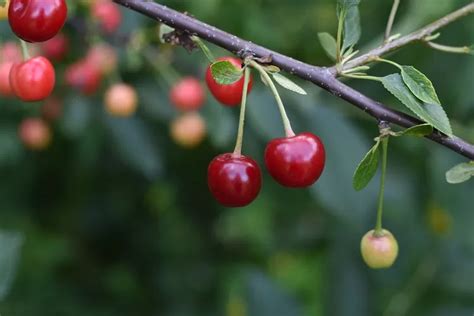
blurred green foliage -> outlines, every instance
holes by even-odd
[[[321,180],[308,190],[291,190],[278,186],[264,172],[264,187],[258,199],[250,206],[238,209],[223,209],[210,197],[206,182],[207,164],[217,153],[232,151],[238,111],[221,107],[209,96],[202,113],[208,125],[209,136],[198,149],[186,150],[173,143],[168,134],[169,121],[177,114],[168,101],[168,88],[141,56],[114,38],[108,39],[120,52],[120,75],[139,90],[140,104],[138,113],[130,119],[113,118],[103,111],[102,91],[93,97],[83,97],[65,87],[60,76],[56,93],[64,97],[64,114],[54,125],[54,144],[41,154],[25,150],[15,134],[21,118],[37,114],[39,106],[0,98],[0,314],[5,315],[84,315],[95,316],[118,315],[215,316],[415,315],[444,316],[471,315],[474,311],[474,217],[472,197],[474,182],[451,186],[444,180],[444,172],[463,158],[425,139],[393,139],[390,148],[384,225],[396,235],[401,249],[397,263],[390,270],[372,271],[365,267],[359,255],[359,239],[374,226],[378,177],[361,193],[352,189],[352,174],[377,134],[376,122],[315,86],[299,82],[310,95],[305,97],[282,92],[295,130],[315,132],[327,145],[327,166]],[[317,65],[331,65],[316,37],[318,32],[336,33],[335,1],[233,0],[167,1],[161,2],[253,42]],[[455,128],[454,132],[474,141],[474,58],[445,54],[415,44],[390,57],[405,65],[414,65],[430,77]],[[249,99],[244,151],[261,164],[265,142],[284,133],[274,101],[264,85],[257,83]],[[402,0],[394,32],[408,32],[469,2],[465,0]],[[361,49],[369,49],[380,42],[392,1],[364,0],[360,6],[362,26]],[[175,48],[173,66],[183,75],[202,77],[207,62],[202,54]],[[124,20],[119,35],[137,37],[143,29],[156,46],[156,22],[123,8]],[[474,19],[469,17],[442,30],[443,44],[462,45],[474,42]],[[90,36],[70,23],[64,28],[74,47],[64,63],[56,66],[60,75],[65,64],[81,57]],[[397,107],[397,101],[374,82],[350,82],[352,86],[375,99]],[[14,39],[6,21],[0,22],[0,39]],[[380,75],[389,74],[390,67],[382,64],[373,70]],[[216,55],[227,54],[219,48],[211,47]],[[79,10],[76,17],[85,15]]]

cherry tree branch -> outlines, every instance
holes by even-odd
[[[163,5],[147,0],[113,0],[117,3],[177,29],[183,30],[195,35],[242,57],[252,55],[259,58],[272,58],[270,63],[290,73],[315,84],[364,111],[378,120],[392,123],[407,128],[422,123],[420,120],[404,113],[393,110],[366,96],[337,80],[335,68],[329,68],[313,66],[245,40],[214,27],[185,14],[178,12]],[[428,138],[474,161],[474,146],[457,137],[449,137],[435,130]],[[432,24],[422,31],[423,37],[474,10],[474,3],[463,8]],[[417,36],[410,34],[408,40],[401,38],[385,45],[392,48],[377,49],[378,54],[382,54],[412,42]]]

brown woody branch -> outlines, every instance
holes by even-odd
[[[310,65],[240,38],[184,14],[152,1],[142,0],[113,0],[117,3],[177,29],[183,30],[230,51],[241,57],[252,55],[258,58],[265,58],[271,56],[272,64],[288,72],[313,83],[328,91],[334,95],[347,101],[380,121],[386,121],[407,128],[422,123],[420,120],[404,113],[396,111],[366,96],[337,80],[335,68],[327,68]],[[369,62],[374,55],[380,56],[417,40],[421,40],[435,31],[461,17],[474,12],[474,2],[456,11],[416,32],[388,43],[352,61],[347,63],[346,67],[351,67]],[[428,138],[474,161],[474,146],[458,137],[449,137],[435,130]]]

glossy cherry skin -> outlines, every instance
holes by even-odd
[[[224,105],[229,106],[235,106],[240,104],[242,98],[242,94],[244,85],[244,76],[237,81],[231,84],[227,85],[223,85],[216,82],[212,75],[211,70],[209,65],[206,72],[206,82],[209,89],[212,94],[218,101]],[[232,57],[223,57],[216,59],[219,61],[229,61],[239,69],[243,68],[242,67],[242,60]],[[253,85],[253,80],[251,75],[250,80],[248,86],[248,93],[250,93]]]
[[[259,167],[253,159],[242,155],[237,155],[230,153],[225,153],[214,158],[211,162],[208,168],[208,184],[210,191],[216,200],[224,206],[231,207],[241,207],[249,204],[256,198],[261,188],[261,172]]]
[[[272,140],[267,146],[265,152],[265,164],[271,176],[279,183],[284,186],[297,188],[309,186],[316,182],[322,173],[325,165],[325,151],[324,146],[319,137],[311,133],[302,133],[293,137],[279,138]]]
[[[396,240],[392,234],[387,230],[383,229],[380,236],[374,235],[374,230],[368,231],[363,237],[361,241],[361,252],[363,259],[368,266],[373,269],[379,269],[388,268],[392,266],[396,259],[398,255],[398,244]]]
[[[22,100],[32,102],[46,99],[52,93],[55,83],[55,71],[48,59],[41,57],[35,57],[21,63],[15,63],[12,67],[10,73],[10,83],[13,93]]]
[[[178,82],[171,88],[169,97],[171,102],[178,110],[185,111],[190,111],[199,109],[203,104],[205,100],[205,93],[203,88],[200,82],[196,78],[190,77],[186,77]]]
[[[65,0],[11,0],[8,15],[9,22],[12,30],[18,37],[28,42],[43,42],[48,40],[55,36],[62,28],[67,18],[67,6]]]

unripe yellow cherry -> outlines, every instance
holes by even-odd
[[[388,230],[382,229],[380,234],[376,235],[374,230],[367,232],[363,237],[361,241],[361,253],[363,258],[365,262],[370,268],[377,269],[388,268],[392,266],[396,259],[398,254],[398,244],[396,240],[392,234]]]

